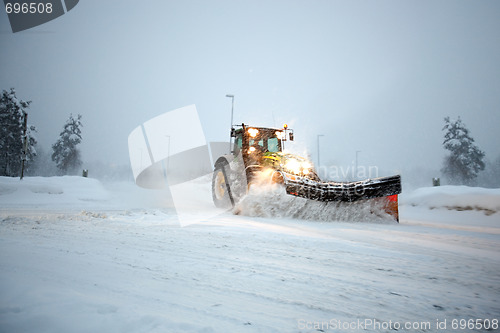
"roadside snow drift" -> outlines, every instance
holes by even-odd
[[[491,215],[500,212],[500,189],[491,189],[462,186],[439,186],[433,187],[420,188],[408,195],[404,196],[402,203],[413,206],[426,207],[430,209],[441,208],[445,208],[449,210],[456,210],[460,211],[469,210],[475,210],[483,212],[487,215]]]
[[[73,176],[65,176],[61,177],[25,177],[22,181],[18,178],[4,177],[0,177],[0,198],[2,205],[14,206],[50,206],[55,204],[60,205],[84,205],[88,202],[100,202],[109,200],[109,194],[98,180],[89,178]]]

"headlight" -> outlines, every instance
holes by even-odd
[[[301,170],[301,166],[300,162],[295,159],[291,159],[286,162],[285,168],[291,172],[295,174],[300,174]]]
[[[248,132],[251,137],[256,137],[259,132],[259,130],[255,128],[250,128],[249,127]]]
[[[290,159],[288,159],[288,160],[284,166],[286,170],[287,170],[291,173],[298,175],[307,175],[311,172],[312,166],[311,162],[306,161],[302,161],[292,158]]]

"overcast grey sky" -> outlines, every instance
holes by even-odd
[[[359,149],[359,165],[375,165],[392,173],[421,167],[439,171],[445,152],[441,147],[443,118],[461,116],[479,145],[491,160],[500,156],[498,132],[500,123],[500,1],[233,1],[117,1],[83,0],[69,13],[44,25],[16,34],[12,34],[5,12],[0,14],[0,90],[15,87],[19,98],[33,101],[30,111],[30,122],[37,126],[39,141],[48,151],[70,113],[83,115],[84,139],[82,146],[84,161],[104,160],[121,164],[128,163],[127,136],[136,126],[161,113],[191,104],[196,104],[208,141],[227,141],[231,102],[225,95],[235,94],[235,123],[243,122],[264,126],[280,126],[286,122],[295,129],[296,138],[316,162],[316,138],[321,133],[321,158],[324,163],[350,165]]]

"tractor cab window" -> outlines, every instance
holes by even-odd
[[[241,134],[236,137],[236,142],[235,142],[237,147],[241,149],[242,147],[242,136]]]
[[[262,139],[256,142],[256,141],[252,139],[250,140],[249,141],[249,145],[252,146],[259,145],[257,146],[264,147],[264,140],[262,140]]]
[[[278,152],[280,151],[279,146],[279,142],[278,138],[274,137],[269,137],[271,138],[262,138],[258,141],[253,139],[249,140],[249,146],[252,147],[259,148],[260,151],[267,152]]]
[[[269,138],[267,143],[268,147],[268,151],[271,152],[278,152],[280,151],[279,146],[279,142],[278,138],[274,137],[270,138]]]
[[[266,151],[265,142],[263,139],[258,140],[250,139],[249,142],[250,149],[252,149],[252,152],[260,153],[264,153]]]

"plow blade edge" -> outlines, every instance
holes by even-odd
[[[286,179],[285,184],[287,194],[319,201],[334,201],[351,202],[363,200],[391,196],[401,193],[401,178],[399,174],[395,176],[384,177],[354,182],[319,182],[308,180],[294,180]]]

